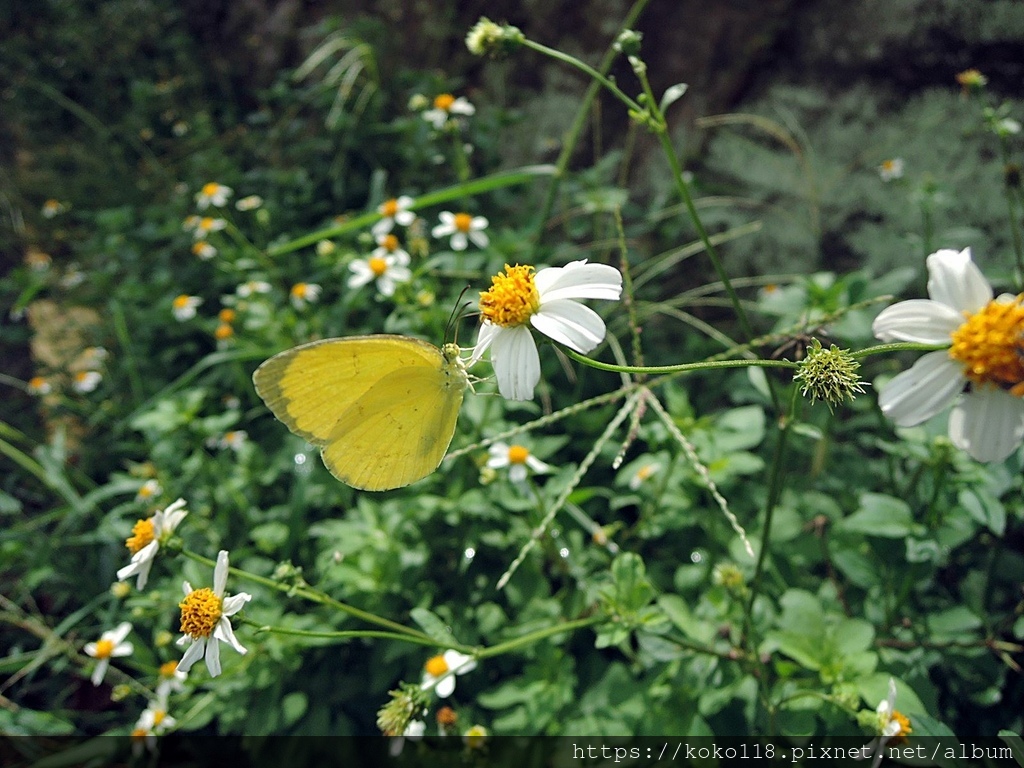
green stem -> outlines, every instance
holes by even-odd
[[[910,342],[893,342],[866,348],[850,354],[855,358],[860,358],[872,355],[892,352],[911,351],[935,351],[948,348],[950,344],[930,344]]]
[[[565,174],[581,134],[591,107],[601,88],[601,83],[592,80],[585,93],[571,125],[563,141],[561,150],[555,164],[555,170],[545,196],[537,223],[537,228],[534,238],[534,249],[539,244],[542,238],[545,226],[551,214],[561,181]],[[650,0],[637,0],[630,9],[622,23],[620,29],[628,29],[632,27]],[[608,72],[619,53],[613,46],[609,46],[597,70],[604,75]],[[535,253],[532,261],[536,261]]]
[[[439,645],[438,641],[425,633],[405,626],[342,602],[311,588],[283,583],[229,566],[229,573],[244,579],[292,596],[298,596],[315,603],[327,606],[366,622],[384,627],[416,642],[429,641],[429,645]],[[192,560],[212,567],[216,566],[216,561],[182,548],[182,554]],[[466,646],[450,645],[458,651]]]
[[[755,359],[708,361],[665,366],[624,366],[597,361],[580,354],[571,349],[562,347],[562,351],[571,358],[582,364],[598,369],[612,372],[632,374],[670,374],[691,371],[754,367],[775,367],[792,369],[797,368],[799,364],[786,360],[762,359]]]
[[[638,113],[644,112],[639,104],[623,92],[613,81],[597,70],[578,59],[570,55],[528,39],[524,39],[523,45],[533,50],[567,64],[585,73],[593,80],[610,92],[617,98],[631,111]]]
[[[583,619],[575,620],[547,627],[517,638],[512,639],[484,649],[475,654],[477,660],[504,654],[523,646],[530,645],[538,641],[554,635],[570,632],[598,624],[606,620],[606,616],[599,614]]]
[[[387,639],[418,644],[430,647],[436,647],[440,644],[435,640],[430,638],[415,638],[403,633],[398,633],[368,630],[334,631],[324,631],[304,630],[266,625],[251,619],[242,618],[242,623],[253,628],[259,633],[265,633],[312,638],[345,640],[363,638]],[[452,647],[461,652],[472,652],[472,648],[460,645]]]
[[[762,574],[770,546],[771,528],[775,510],[781,495],[784,460],[792,419],[786,417],[781,420],[779,428],[779,436],[773,459],[761,540],[761,547],[756,561],[755,570],[750,582],[750,595],[744,610],[743,633],[744,644],[751,641],[752,627],[752,614],[755,601],[758,595]],[[794,386],[790,412],[792,413],[795,407],[798,390]]]

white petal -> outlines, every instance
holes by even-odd
[[[489,457],[487,462],[487,466],[496,469],[504,468],[509,465],[509,445],[499,442],[491,445],[489,449]]]
[[[455,674],[449,673],[440,679],[434,687],[435,694],[440,698],[446,698],[451,695],[455,688],[456,682]]]
[[[524,326],[502,328],[495,336],[491,345],[491,361],[498,383],[499,391],[505,399],[516,400],[532,400],[535,386],[540,381],[540,363],[536,345],[528,327]]]
[[[474,670],[478,664],[472,656],[450,649],[444,652],[443,656],[448,667],[456,674],[462,674]]]
[[[101,684],[104,678],[109,665],[109,659],[105,658],[98,661],[91,677],[91,681],[95,687]]]
[[[620,299],[622,283],[621,273],[613,267],[602,264],[588,264],[585,260],[568,263],[565,267],[546,268],[539,271],[535,277],[535,284],[543,304],[551,300],[587,298],[615,300]]]
[[[397,215],[394,219],[389,217],[383,218],[374,224],[371,228],[371,232],[374,237],[378,237],[390,233],[393,228]]]
[[[377,278],[376,285],[378,292],[385,297],[389,297],[393,295],[396,289],[396,284],[389,273],[386,273]]]
[[[130,655],[133,653],[133,644],[129,642],[120,642],[111,650],[111,657],[122,657]]]
[[[132,625],[128,622],[123,622],[109,633],[104,633],[115,645],[120,644],[132,630]]]
[[[453,250],[460,251],[467,249],[468,242],[466,234],[460,231],[457,231],[452,234],[450,242],[450,246]]]
[[[931,344],[949,343],[952,333],[964,323],[965,318],[962,313],[945,304],[933,300],[916,299],[897,303],[886,308],[875,319],[872,329],[875,336],[885,342],[904,341]]]
[[[950,415],[949,432],[952,443],[979,461],[986,462],[1003,461],[1019,447],[1024,439],[1024,401],[1001,389],[990,386],[974,390],[965,396]]]
[[[944,350],[925,354],[912,367],[893,378],[879,393],[879,404],[883,413],[901,426],[913,426],[927,420],[951,404],[963,388],[964,380],[960,364],[950,358]]]
[[[152,558],[145,561],[139,564],[137,581],[136,582],[136,589],[141,592],[146,586],[153,562]],[[121,571],[118,571],[119,578]]]
[[[96,654],[97,646],[97,642],[89,642],[85,644],[83,649],[86,654],[90,656],[95,658]]]
[[[468,234],[469,239],[477,246],[481,248],[486,248],[489,244],[489,237],[484,232],[476,230],[471,230]]]
[[[526,480],[527,476],[527,467],[523,464],[517,464],[510,467],[509,472],[509,480],[514,483],[520,483]]]
[[[354,289],[360,288],[366,285],[374,279],[374,274],[366,265],[359,262],[354,262],[351,266],[354,274],[349,277],[347,281],[347,287]],[[356,269],[356,264],[360,264],[360,268]]]
[[[218,552],[214,575],[214,585],[213,590],[215,595],[219,597],[223,597],[227,579],[229,563],[228,553],[225,549]]]
[[[592,350],[605,338],[605,324],[598,314],[588,307],[571,300],[547,301],[542,304],[539,310],[529,318],[532,326],[554,340],[584,354]]]
[[[500,327],[486,321],[481,323],[478,333],[477,342],[471,352],[467,367],[470,367],[481,360],[484,354],[490,346],[494,338],[501,329]]]
[[[431,233],[433,237],[439,239],[452,234],[455,230],[454,224],[452,222],[439,224],[432,228]]]
[[[178,663],[177,670],[182,671],[187,673],[194,663],[203,657],[207,640],[205,639],[193,640],[192,643],[183,655],[182,659]]]
[[[927,260],[929,274],[928,291],[931,298],[957,310],[973,313],[981,308],[993,298],[993,290],[971,258],[970,247],[959,252],[946,249],[938,251],[930,255]]]
[[[219,641],[215,633],[207,639],[207,645],[205,655],[205,662],[211,677],[218,677],[222,670],[219,655]]]
[[[488,219],[482,216],[476,216],[471,218],[470,226],[472,230],[481,230],[486,228],[489,224]]]
[[[247,593],[239,593],[235,595],[224,597],[222,603],[222,616],[229,617],[234,615],[243,608],[246,603],[251,600],[252,596]]]
[[[544,473],[550,471],[551,469],[550,465],[542,461],[531,454],[527,457],[526,464],[532,471],[539,473]]]
[[[230,622],[223,618],[216,625],[213,633],[215,637],[226,642],[241,655],[247,654],[247,649],[239,643],[234,633]]]
[[[190,583],[187,580],[183,582],[183,590],[185,597],[192,593],[193,589]]]

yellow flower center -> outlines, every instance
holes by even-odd
[[[508,457],[510,464],[525,464],[529,456],[529,452],[527,448],[519,445],[511,445],[508,451]]]
[[[159,668],[159,675],[161,679],[170,679],[174,677],[177,670],[178,663],[175,661],[169,661],[162,664]]]
[[[516,265],[512,268],[506,264],[504,272],[493,277],[491,289],[480,294],[480,310],[482,319],[503,327],[523,325],[539,308],[540,298],[534,282],[533,267]]]
[[[428,659],[425,665],[425,669],[426,673],[434,677],[440,677],[449,671],[448,665],[443,655],[438,655]]]
[[[215,594],[211,588],[201,588],[188,594],[179,605],[181,612],[180,632],[195,638],[206,638],[210,636],[222,614],[222,599]]]
[[[211,197],[217,194],[219,187],[217,183],[211,182],[204,185],[201,191],[202,195],[207,197]]]
[[[657,469],[657,465],[651,464],[642,466],[638,469],[635,476],[640,481],[645,481],[653,475]]]
[[[221,323],[215,330],[214,335],[216,340],[220,341],[224,341],[231,338],[234,334],[233,327],[226,323]]]
[[[126,546],[130,552],[134,555],[154,540],[154,533],[153,518],[145,519],[141,519],[136,522],[132,529],[132,536],[126,539]]]
[[[148,737],[149,733],[145,729],[140,727],[136,727],[130,734],[131,739],[135,741],[142,741]]]
[[[909,718],[898,711],[894,710],[892,714],[891,721],[897,722],[900,727],[899,732],[890,739],[889,743],[893,745],[897,745],[905,741],[907,736],[911,734],[912,730]]]
[[[371,257],[368,261],[368,265],[371,271],[376,277],[380,277],[386,273],[388,267],[387,262],[383,257]]]
[[[399,242],[396,236],[391,234],[387,234],[380,238],[380,246],[389,252],[393,252],[397,250],[399,246]]]
[[[460,213],[455,214],[453,223],[456,230],[465,233],[469,233],[472,225],[472,216],[467,213]]]
[[[435,97],[433,104],[435,108],[448,112],[455,101],[455,97],[450,94],[441,94]]]
[[[103,659],[110,658],[116,644],[110,639],[101,639],[96,642],[96,647],[94,656],[98,659]]]
[[[212,229],[214,225],[214,221],[213,217],[202,217],[199,223],[198,228],[205,231],[208,231]]]
[[[887,159],[881,163],[882,169],[888,172],[895,170],[896,166],[896,162],[891,159]]]
[[[45,388],[47,384],[47,382],[45,378],[41,376],[34,376],[28,383],[29,388],[35,390],[39,390]]]
[[[1012,302],[994,300],[968,318],[952,335],[952,344],[948,355],[964,365],[964,375],[976,385],[990,383],[1007,390],[1017,396],[1024,396],[1024,361],[1021,350],[1024,329],[1024,294]]]
[[[218,318],[221,322],[228,323],[233,322],[236,317],[236,310],[229,308],[222,308],[218,314]]]
[[[166,716],[166,712],[163,710],[157,709],[153,711],[153,724],[154,728],[158,726],[162,723]]]
[[[191,302],[191,297],[183,294],[176,297],[173,301],[173,307],[176,309],[183,309],[189,306]]]
[[[380,208],[380,212],[384,217],[393,218],[398,212],[399,208],[397,199],[393,198],[383,202]]]

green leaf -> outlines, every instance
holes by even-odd
[[[1024,739],[1019,735],[1008,730],[999,730],[998,735],[1004,742],[1010,746],[1014,758],[1019,765],[1024,766]]]
[[[965,606],[957,606],[943,611],[931,614],[925,619],[934,640],[967,640],[972,639],[977,635],[977,631],[982,625],[981,619]]]
[[[980,490],[964,489],[958,495],[958,501],[975,520],[986,526],[997,536],[1001,536],[1005,533],[1006,519],[1006,513],[1005,508],[999,500]]]
[[[910,534],[913,523],[912,513],[906,502],[894,497],[872,493],[864,493],[860,499],[860,506],[857,511],[837,523],[836,528],[843,531],[860,533],[865,535],[889,538],[903,538]]]
[[[637,555],[633,553],[625,553],[616,558],[612,565],[611,571],[614,584],[616,602],[620,609],[631,612],[638,611],[652,601],[654,592],[646,577],[643,560]]]
[[[284,725],[289,726],[297,722],[303,717],[308,707],[308,700],[305,694],[301,692],[293,692],[284,696],[281,701],[281,714]]]
[[[442,619],[432,612],[426,609],[417,607],[410,610],[410,615],[414,622],[428,635],[444,647],[449,647],[455,642],[450,629]]]

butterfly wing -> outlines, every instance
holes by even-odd
[[[288,350],[263,363],[254,374],[255,389],[274,414],[294,433],[321,447],[325,464],[338,479],[357,488],[380,490],[401,487],[424,477],[436,468],[451,441],[467,378],[457,359],[449,359],[433,345],[408,337],[379,335],[317,341]]]

